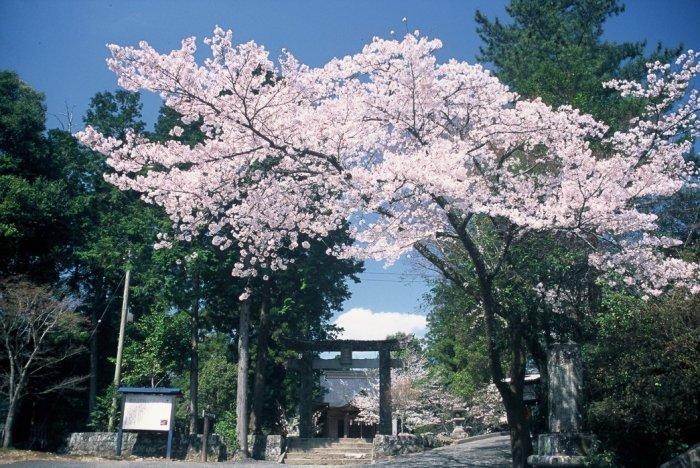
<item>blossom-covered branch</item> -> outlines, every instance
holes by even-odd
[[[107,62],[126,89],[159,92],[166,104],[181,114],[185,123],[199,121],[207,139],[193,147],[177,142],[156,143],[131,133],[124,142],[106,138],[89,127],[78,135],[85,144],[107,155],[114,173],[107,176],[117,187],[139,191],[147,201],[163,206],[181,237],[187,239],[204,229],[221,248],[233,246],[241,250],[241,260],[232,273],[237,276],[255,275],[263,269],[287,268],[281,249],[305,248],[299,237],[320,238],[350,219],[356,243],[346,251],[328,251],[336,255],[352,255],[391,262],[417,246],[428,246],[440,240],[461,245],[482,268],[485,281],[502,265],[500,260],[480,262],[483,253],[470,237],[468,222],[475,215],[505,222],[514,237],[534,231],[548,231],[582,239],[590,248],[590,264],[654,296],[676,284],[698,293],[698,267],[666,254],[678,242],[658,234],[657,215],[644,208],[645,199],[671,196],[696,177],[695,168],[685,159],[698,132],[698,92],[689,88],[699,70],[695,52],[687,52],[673,65],[650,64],[646,82],[611,81],[606,85],[648,103],[644,117],[633,120],[626,130],[609,135],[606,125],[568,106],[555,109],[538,100],[523,100],[481,66],[453,60],[439,64],[435,56],[441,41],[408,34],[401,41],[376,38],[355,55],[332,60],[319,68],[304,66],[286,51],[275,64],[264,48],[252,42],[233,46],[231,32],[217,28],[208,40],[212,55],[201,66],[195,62],[195,38],[186,39],[179,50],[161,55],[143,41],[138,48],[111,46],[112,58]]]

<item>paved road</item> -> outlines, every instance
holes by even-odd
[[[395,458],[390,461],[376,463],[370,466],[385,467],[458,467],[471,468],[475,467],[504,468],[511,466],[510,460],[511,458],[509,436],[499,435],[491,437],[462,444],[447,446],[420,453]]]
[[[474,468],[478,467],[501,468],[510,467],[510,459],[509,440],[508,436],[500,435],[461,444],[444,447],[421,453],[397,457],[390,460],[369,465],[356,465],[367,467],[407,467],[411,468],[426,467],[434,468],[451,467]],[[113,461],[107,460],[96,462],[64,461],[50,460],[37,460],[12,463],[4,466],[27,468],[85,468],[89,467],[104,468],[123,468],[127,467],[146,468],[221,468],[228,466],[258,468],[277,468],[281,465],[262,462],[240,463],[196,463],[176,461],[171,462],[161,461]]]

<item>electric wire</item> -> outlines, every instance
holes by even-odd
[[[101,315],[95,324],[93,329],[89,336],[90,339],[95,334],[105,315],[109,307],[110,307],[116,296],[116,292],[122,284],[125,278],[126,273],[124,273],[116,287],[112,290],[112,294],[103,311]]]

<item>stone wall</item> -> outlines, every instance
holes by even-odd
[[[694,445],[691,449],[675,458],[672,460],[661,465],[660,468],[691,468],[700,466],[700,442],[699,444]]]
[[[284,448],[285,440],[281,435],[249,435],[249,449],[253,458],[259,460],[264,460],[274,462],[278,460]]]
[[[62,452],[73,455],[88,455],[111,458],[116,458],[116,442],[117,434],[110,432],[85,432],[71,434],[67,437]],[[163,432],[124,432],[122,446],[122,457],[157,457],[162,458],[166,457],[167,433]],[[172,459],[199,460],[201,455],[201,435],[188,435],[175,433],[173,436]],[[209,437],[207,450],[209,461],[221,461],[226,460],[226,448],[218,435],[212,433]]]
[[[373,460],[379,460],[394,456],[420,452],[439,447],[448,444],[445,438],[438,437],[431,433],[417,435],[411,434],[387,435],[376,435],[373,442]]]

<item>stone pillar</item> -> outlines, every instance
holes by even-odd
[[[388,435],[392,435],[392,419],[391,396],[391,358],[389,349],[385,347],[381,347],[379,353],[379,425],[378,430],[379,434]]]
[[[582,377],[582,365],[579,345],[574,343],[553,345],[548,352],[549,396],[549,429],[551,433],[578,433],[581,428],[581,411]]]
[[[593,435],[581,433],[582,366],[580,349],[578,345],[574,343],[552,345],[548,353],[549,393],[549,425],[550,433],[538,435],[537,454],[528,457],[528,462],[534,466],[584,466],[585,456],[596,451],[597,441]]]
[[[312,354],[308,352],[304,352],[299,362],[299,374],[300,378],[299,393],[299,438],[308,438],[313,437],[312,406],[313,382]]]
[[[339,361],[341,366],[345,369],[349,369],[352,365],[352,349],[350,348],[342,348],[340,353],[340,357]]]

